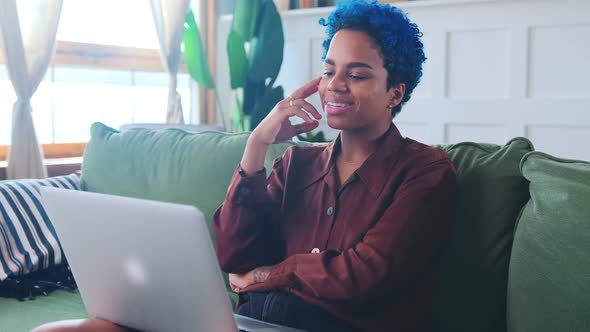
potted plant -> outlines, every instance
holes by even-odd
[[[274,86],[277,77],[283,60],[284,38],[281,19],[273,0],[236,0],[232,22],[232,27],[226,42],[227,48],[231,88],[234,92],[235,105],[232,115],[232,126],[234,131],[246,131],[253,130],[272,109],[276,103],[284,98],[284,92],[282,86]],[[215,85],[211,75],[197,26],[195,22],[193,12],[188,12],[183,40],[183,54],[190,76],[198,83],[209,89],[215,89]]]

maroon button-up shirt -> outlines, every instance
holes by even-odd
[[[284,290],[291,293],[367,331],[422,331],[428,318],[432,278],[439,252],[449,233],[456,182],[454,166],[445,152],[401,136],[393,124],[379,140],[377,149],[343,185],[339,186],[335,162],[340,150],[340,138],[326,146],[290,147],[283,156],[275,161],[271,176],[267,179],[264,172],[248,177],[238,168],[233,177],[225,200],[214,216],[213,227],[216,236],[217,254],[223,271],[241,274],[263,265],[274,265],[266,282],[250,286],[242,291]]]

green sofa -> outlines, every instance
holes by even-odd
[[[442,254],[430,324],[432,331],[590,331],[590,162],[564,160],[534,151],[531,142],[522,138],[516,138],[504,145],[467,143],[439,146],[450,154],[458,170],[459,189],[455,223],[450,241]],[[232,134],[216,132],[191,133],[176,129],[132,129],[120,132],[98,123],[92,126],[91,139],[85,150],[82,169],[82,185],[84,190],[195,205],[201,209],[209,221],[224,197],[230,178],[240,159],[248,137],[247,133]],[[86,317],[79,294],[57,291],[48,296],[25,302],[0,298],[0,332],[22,332],[47,321]],[[264,165],[270,170],[274,158],[281,155],[288,146],[301,143],[288,142],[271,146]]]

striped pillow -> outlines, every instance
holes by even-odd
[[[53,226],[45,210],[40,201],[39,187],[44,186],[81,190],[79,178],[74,174],[56,177],[39,180],[34,179],[26,180],[9,181],[0,183],[0,282],[8,278],[27,274],[31,272],[48,268],[60,264],[64,257]]]

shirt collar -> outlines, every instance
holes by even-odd
[[[372,194],[377,195],[381,192],[386,181],[384,181],[396,160],[397,152],[401,147],[403,138],[396,126],[392,123],[388,130],[378,139],[376,149],[355,173],[359,176],[360,180],[364,183]],[[317,172],[302,183],[304,188],[321,179],[335,166],[336,158],[340,150],[341,139],[339,134],[337,138],[328,144],[319,156],[313,163],[313,169],[322,170]]]
[[[398,159],[400,147],[402,146],[403,138],[396,126],[392,123],[387,132],[378,139],[376,149],[367,159],[356,172],[360,179],[366,186],[369,191],[376,196],[380,194],[387,181],[385,180],[389,177],[392,168]]]

